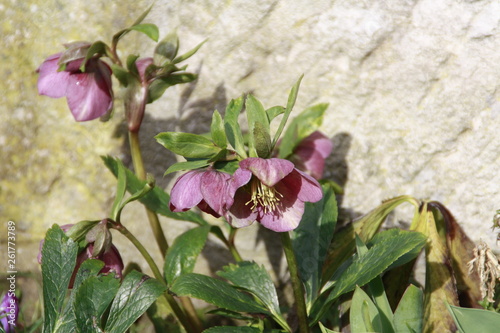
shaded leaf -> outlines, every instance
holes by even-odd
[[[192,73],[174,73],[167,76],[158,78],[157,78],[149,85],[148,90],[148,103],[152,103],[154,101],[158,99],[163,95],[167,88],[179,84],[188,83],[197,79],[197,75]]]
[[[186,158],[209,158],[218,153],[221,149],[215,146],[213,142],[203,136],[189,133],[175,132],[163,132],[155,136],[156,141],[173,152]]]
[[[423,315],[423,294],[422,290],[411,284],[404,293],[394,314],[393,321],[396,332],[400,333],[422,333]]]
[[[165,171],[164,175],[179,171],[183,171],[192,170],[204,167],[209,165],[210,163],[208,159],[204,159],[200,160],[188,161],[182,162],[178,162],[173,164]]]
[[[238,122],[238,118],[243,107],[243,97],[239,97],[241,98],[231,100],[226,108],[224,120],[224,126],[227,138],[230,144],[242,158],[248,157],[245,150],[243,136]]]
[[[269,132],[264,129],[264,126],[259,122],[255,123],[253,138],[254,137],[255,148],[258,156],[262,158],[268,158],[271,154],[271,138]]]
[[[203,331],[203,333],[261,333],[261,330],[258,328],[246,326],[220,326],[218,327],[212,327],[208,329]]]
[[[282,106],[275,106],[266,110],[266,113],[268,117],[269,123],[275,118],[280,115],[284,113],[286,109]]]
[[[448,308],[449,312],[452,314],[456,324],[458,328],[461,333],[493,332],[497,332],[500,325],[500,314],[491,311],[478,309],[473,309],[465,308],[449,305]]]
[[[193,270],[198,256],[202,250],[205,244],[211,227],[209,225],[195,228],[189,230],[177,237],[172,245],[168,250],[165,258],[164,269],[164,275],[167,282],[170,285],[180,276],[187,273],[191,273]]]
[[[177,35],[176,31],[172,31],[163,39],[159,42],[155,48],[154,53],[154,63],[160,66],[162,66],[165,62],[173,60],[177,54],[179,46],[179,39]]]
[[[226,148],[227,144],[227,140],[224,128],[224,123],[222,118],[220,114],[217,110],[215,110],[212,117],[211,128],[211,137],[214,143],[221,148]]]
[[[382,327],[379,311],[368,295],[360,288],[356,287],[352,300],[350,311],[350,325],[352,333],[379,332],[385,332]]]
[[[269,134],[269,123],[266,112],[262,105],[260,101],[256,99],[253,95],[249,94],[246,99],[245,105],[247,116],[249,136],[248,144],[249,148],[249,157],[258,157],[257,151],[256,140],[257,140],[255,136],[258,135],[262,145],[265,141],[264,137]],[[255,124],[260,123],[260,126]],[[256,127],[258,128],[256,132]]]

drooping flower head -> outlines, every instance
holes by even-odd
[[[17,321],[19,313],[19,307],[18,303],[19,301],[13,291],[9,290],[4,296],[0,305],[0,325],[6,333],[13,333],[16,331]]]
[[[37,70],[39,74],[38,85],[38,90],[39,94],[54,98],[66,97],[68,105],[76,121],[87,121],[95,119],[105,115],[113,108],[113,96],[111,76],[111,70],[109,66],[98,58],[90,58],[85,65],[85,72],[80,71],[80,67],[84,59],[83,57],[68,61],[64,70],[59,71],[61,58],[64,53],[58,53],[48,57]]]
[[[100,260],[104,262],[104,267],[100,270],[99,274],[105,274],[109,273],[114,272],[116,278],[122,278],[122,272],[124,268],[123,261],[119,252],[117,248],[112,244],[106,249],[101,253],[96,256],[92,255],[94,248],[93,243],[89,243],[77,256],[76,260],[76,264],[72,275],[70,281],[69,286],[70,290],[73,286],[76,275],[82,263],[89,258],[94,259]],[[39,246],[39,252],[37,258],[40,265],[42,262],[42,251],[44,240],[42,239]],[[74,226],[72,224],[61,225],[60,227],[65,233]]]
[[[232,205],[234,192],[231,191],[231,175],[211,169],[198,169],[189,171],[178,178],[171,191],[170,208],[173,212],[181,212],[186,211],[196,206],[205,212],[217,217],[224,215],[225,211]]]
[[[252,157],[242,160],[239,164],[240,168],[236,170],[233,176],[234,202],[225,216],[229,223],[235,227],[242,227],[250,225],[255,221],[259,222],[265,227],[274,231],[283,232],[295,229],[299,224],[304,212],[304,202],[318,202],[322,197],[321,187],[315,179],[294,167],[293,163],[283,159],[273,158],[267,159]]]

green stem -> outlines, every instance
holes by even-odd
[[[308,322],[306,306],[304,294],[304,290],[302,282],[299,276],[298,267],[295,255],[293,251],[291,240],[290,236],[288,232],[282,232],[281,234],[282,242],[289,269],[296,305],[297,313],[299,321],[299,333],[310,333]]]
[[[236,248],[234,242],[235,236],[238,229],[231,227],[230,230],[229,236],[227,241],[227,245],[230,251],[236,262],[240,262],[243,261],[243,260],[240,254]]]
[[[135,172],[139,179],[146,180],[146,174],[140,148],[138,132],[129,132],[129,139],[133,163]],[[163,258],[165,256],[169,246],[159,221],[157,214],[147,208],[146,209],[147,215],[155,238],[161,252]]]
[[[113,227],[117,230],[131,241],[145,259],[152,271],[156,279],[166,286],[167,285],[158,267],[149,253],[137,238],[124,226],[120,224],[116,223]],[[173,297],[167,290],[163,295],[166,299],[172,310],[178,319],[181,324],[186,330],[187,332],[191,332],[196,333],[201,332],[201,329],[195,328],[187,318],[185,314]]]

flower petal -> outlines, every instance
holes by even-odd
[[[299,170],[295,169],[279,184],[283,184],[286,188],[297,189],[297,196],[300,201],[307,202],[315,202],[320,201],[323,195],[321,187],[317,180],[303,172]]]
[[[113,107],[113,95],[111,87],[110,69],[98,59],[96,63],[88,61],[85,73],[76,73],[70,75],[66,93],[68,105],[76,121],[82,121],[93,120],[106,114]]]
[[[276,185],[275,189],[283,195],[283,196],[275,210],[266,212],[262,210],[258,220],[264,227],[277,232],[285,232],[297,228],[302,218],[304,211],[304,204],[297,196],[299,188],[290,188],[282,182],[281,182]]]
[[[250,205],[247,205],[251,198],[249,193],[243,188],[239,188],[236,192],[234,199],[234,202],[228,211],[226,211],[224,215],[226,219],[233,227],[238,228],[245,227],[251,225],[257,219],[258,215],[258,210],[252,211]]]
[[[192,170],[179,177],[173,187],[171,191],[170,203],[170,207],[171,211],[176,212],[181,212],[186,211],[199,204],[203,198],[200,189],[201,176],[203,175],[203,171],[197,170]]]
[[[221,216],[224,212],[224,208],[233,204],[233,194],[227,192],[229,191],[231,176],[225,173],[213,170],[207,170],[202,174],[200,185],[202,196],[206,203],[216,212]]]
[[[43,62],[37,70],[39,76],[37,85],[38,91],[40,95],[45,95],[52,98],[60,98],[66,96],[66,89],[68,84],[70,73],[65,71],[58,72],[59,65],[58,63],[61,53],[59,53],[50,56]]]
[[[292,162],[282,159],[277,158],[265,159],[253,157],[244,160],[240,162],[240,168],[249,170],[264,184],[269,187],[273,186],[285,177],[294,170],[294,166]]]

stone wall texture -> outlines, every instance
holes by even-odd
[[[333,139],[335,150],[327,165],[325,176],[345,186],[342,208],[352,217],[368,212],[385,199],[403,194],[442,201],[474,240],[485,240],[496,249],[496,235],[491,231],[492,217],[500,205],[500,88],[500,2],[493,0],[403,0],[281,1],[261,0],[249,1],[157,0],[146,22],[158,24],[162,36],[177,28],[183,53],[208,38],[200,51],[187,62],[200,77],[194,84],[173,87],[158,101],[148,107],[141,138],[148,171],[154,173],[160,186],[170,187],[173,179],[161,175],[176,158],[156,143],[153,136],[162,131],[180,130],[201,133],[207,131],[213,109],[223,110],[230,99],[252,92],[267,106],[284,105],[290,88],[301,74],[305,74],[296,106],[298,110],[317,103],[329,103],[322,130]],[[63,43],[76,40],[101,40],[109,42],[113,33],[129,25],[149,5],[149,1],[57,0],[0,0],[0,92],[0,221],[17,221],[20,269],[37,270],[36,255],[39,241],[49,226],[105,217],[111,206],[115,189],[115,180],[102,164],[98,155],[111,154],[130,162],[123,122],[123,108],[118,104],[111,122],[75,123],[63,99],[55,100],[37,95],[35,70],[47,56],[60,51]],[[272,235],[255,225],[239,233],[237,240],[245,257],[261,260],[253,253],[275,252],[274,257],[280,257]],[[123,220],[148,244],[152,252],[157,253],[151,234],[144,232],[145,214],[140,205],[131,205]],[[134,52],[147,57],[155,45],[137,33],[131,33],[121,42],[123,55]],[[169,241],[191,226],[186,223],[162,219]],[[203,255],[227,260],[229,256],[214,238]],[[129,261],[138,257],[138,253],[116,234],[116,240]],[[398,225],[410,217],[403,208],[392,216],[391,224]],[[201,263],[199,269],[218,269],[213,264]],[[280,276],[278,261],[271,265]]]

